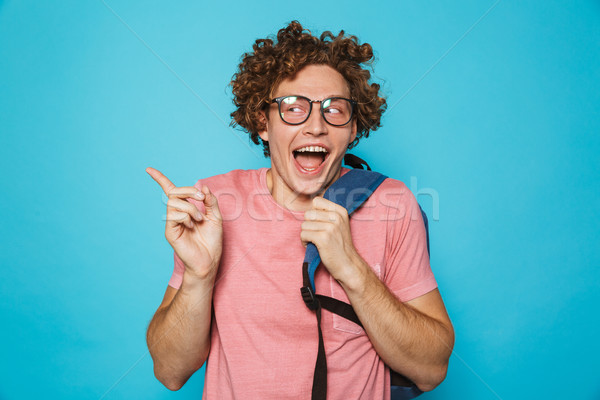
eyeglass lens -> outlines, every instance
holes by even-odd
[[[289,96],[282,99],[280,103],[280,110],[281,118],[286,122],[292,124],[298,124],[304,122],[308,118],[311,107],[311,102],[306,98],[295,96]],[[352,114],[352,105],[347,99],[339,98],[324,99],[319,105],[322,107],[324,117],[327,122],[333,125],[344,125],[350,121]]]

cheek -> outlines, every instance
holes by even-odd
[[[283,161],[287,158],[287,152],[288,144],[280,136],[276,136],[272,134],[270,134],[271,139],[269,142],[269,146],[272,158]]]
[[[339,136],[338,145],[341,149],[342,148],[346,149],[349,144],[353,142],[356,136],[354,133],[346,132],[345,132]]]
[[[269,142],[272,148],[276,148],[279,152],[283,153],[287,153],[294,139],[295,132],[291,130],[285,128],[289,127],[274,126],[272,125],[270,130],[267,131],[267,134],[270,139]]]

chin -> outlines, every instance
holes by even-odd
[[[303,195],[307,196],[312,197],[322,194],[331,182],[329,182],[330,176],[329,171],[322,171],[322,173],[317,176],[310,176],[304,175],[295,179],[293,187],[295,192],[299,195]]]
[[[315,197],[322,193],[322,184],[315,182],[311,182],[309,183],[301,183],[294,185],[294,192],[299,196]]]

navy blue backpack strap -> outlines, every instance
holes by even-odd
[[[321,260],[315,244],[308,243],[302,270],[303,280],[303,286],[301,292],[304,301],[308,308],[315,311],[317,319],[319,342],[319,346],[313,379],[312,400],[326,400],[327,386],[327,366],[321,324],[321,309],[325,309],[343,317],[363,327],[351,305],[331,297],[316,294],[314,280],[314,276]],[[323,197],[346,208],[349,216],[361,206],[387,177],[376,172],[372,172],[366,162],[358,157],[346,154],[345,163],[358,169],[351,170],[342,176],[328,188]],[[408,400],[418,396],[422,393],[414,384],[400,374],[390,370],[392,387],[391,400]],[[426,214],[421,210],[427,233],[427,247],[429,252],[429,244],[428,223]],[[368,170],[364,170],[361,164],[364,164]]]

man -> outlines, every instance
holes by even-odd
[[[405,376],[423,390],[431,390],[444,379],[454,339],[452,327],[429,266],[424,225],[415,199],[403,183],[387,178],[350,220],[345,209],[321,197],[324,191],[347,170],[340,166],[347,150],[377,127],[386,102],[379,95],[379,85],[368,83],[369,73],[360,66],[374,57],[369,44],[360,45],[355,37],[326,33],[317,39],[295,22],[278,32],[276,44],[271,39],[257,40],[251,53],[245,55],[232,82],[236,110],[232,114],[235,122],[246,129],[255,143],[262,143],[272,168],[249,171],[238,170],[199,181],[194,187],[177,187],[156,169],[146,169],[168,195],[166,237],[175,252],[175,268],[163,300],[149,326],[147,338],[157,377],[168,389],[177,390],[207,361],[204,399],[310,399],[318,341],[314,313],[305,306],[298,289],[302,286],[301,264],[307,242],[317,245],[322,261],[314,279],[317,292],[351,303],[363,327],[323,310],[321,323],[327,360],[327,399],[388,399],[390,394],[389,367]]]

